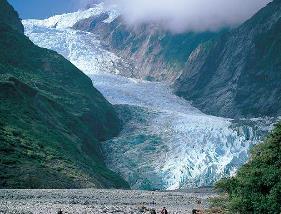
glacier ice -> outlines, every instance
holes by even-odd
[[[107,10],[102,3],[93,8],[83,11],[55,16],[45,20],[24,20],[25,34],[38,46],[54,50],[61,54],[68,59],[91,78],[95,87],[115,106],[121,117],[125,118],[124,129],[118,137],[103,143],[103,149],[108,167],[122,175],[131,184],[132,188],[149,189],[173,189],[211,185],[221,177],[233,175],[240,166],[247,161],[249,149],[261,140],[265,133],[271,130],[275,118],[258,118],[250,120],[243,119],[236,121],[230,119],[211,116],[205,114],[193,107],[191,103],[174,95],[171,88],[165,83],[151,82],[124,77],[117,75],[121,69],[129,69],[126,61],[105,49],[94,34],[70,29],[74,24],[80,20],[106,12],[110,14],[109,22],[115,19],[119,14],[114,10]]]
[[[119,16],[119,13],[116,7],[117,6],[111,5],[110,7],[106,7],[104,3],[99,3],[101,4],[96,4],[95,7],[90,8],[86,10],[81,10],[76,12],[63,14],[61,15],[56,15],[44,20],[37,20],[33,19],[25,20],[24,21],[25,26],[30,25],[42,26],[52,28],[60,28],[64,29],[73,27],[75,24],[81,20],[89,18],[93,16],[97,16],[103,13],[107,13],[110,17],[102,22],[104,22],[109,23]]]

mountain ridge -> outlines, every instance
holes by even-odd
[[[6,0],[2,0],[0,3],[0,21],[2,24],[6,24],[8,25],[15,30],[23,34],[24,32],[24,28],[19,18],[18,12],[14,10],[11,6]]]
[[[111,104],[94,88],[90,79],[74,66],[60,55],[53,51],[37,47],[23,34],[21,25],[17,15],[9,4],[5,1],[1,1],[0,10],[6,12],[1,14],[0,29],[0,49],[5,51],[0,52],[0,116],[1,120],[0,129],[0,136],[1,140],[0,149],[1,158],[0,163],[0,188],[80,188],[84,187],[105,188],[129,188],[128,184],[116,174],[106,168],[100,148],[99,142],[116,136],[121,128],[119,120]],[[14,15],[14,20],[18,20],[16,26],[14,21],[10,22],[11,18],[4,18],[5,14],[9,17],[10,13]]]
[[[171,89],[167,83],[156,82],[124,77],[116,74],[122,71],[123,67],[115,71],[114,65],[119,64],[119,58],[108,50],[94,33],[77,30],[71,28],[73,24],[86,14],[98,18],[96,7],[85,11],[81,11],[70,14],[64,14],[43,20],[24,20],[27,35],[39,46],[56,50],[90,76],[94,84],[112,104],[118,105],[116,109],[123,122],[123,128],[120,134],[115,138],[102,143],[102,147],[105,157],[105,162],[108,167],[126,179],[133,189],[181,189],[199,186],[211,185],[218,179],[224,176],[234,174],[237,168],[247,161],[249,149],[271,130],[271,126],[274,122],[274,118],[264,118],[244,120],[232,120],[204,114],[192,106],[189,102],[174,95]],[[111,20],[108,15],[103,15],[98,22]],[[103,10],[98,11],[102,14]]]
[[[175,90],[176,94],[192,101],[195,106],[207,113],[219,116],[232,117],[230,118],[245,117],[277,116],[281,114],[281,99],[280,95],[281,89],[278,81],[281,77],[279,72],[281,64],[279,47],[280,45],[279,32],[281,20],[281,5],[279,0],[275,0],[262,9],[254,16],[239,27],[231,31],[224,34],[217,39],[201,44],[190,56],[184,72],[178,79],[175,84]]]
[[[218,32],[212,32],[194,33],[192,32],[176,34],[166,30],[156,23],[152,24],[144,24],[137,26],[128,26],[122,16],[117,12],[116,18],[110,20],[110,22],[106,21],[109,17],[108,12],[104,12],[80,21],[73,26],[73,29],[91,32],[101,40],[105,47],[120,57],[127,60],[133,64],[134,69],[119,73],[124,76],[154,81],[165,81],[172,82],[179,77],[189,55],[199,44],[217,36],[226,30]],[[117,10],[113,8],[112,10]]]

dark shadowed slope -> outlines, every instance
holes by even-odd
[[[0,4],[0,51],[0,172],[0,188],[54,188],[109,187],[128,187],[125,181],[106,168],[103,162],[98,142],[116,136],[120,129],[119,121],[112,107],[92,85],[91,80],[64,58],[55,52],[35,46],[28,38],[23,35],[23,28],[16,13],[6,0],[2,0]]]
[[[276,0],[260,11],[248,21],[236,29],[223,35],[218,39],[200,45],[190,56],[184,72],[176,83],[176,93],[185,98],[193,101],[193,104],[205,112],[220,116],[233,117],[242,117],[275,116],[281,114],[281,30],[281,0]]]
[[[17,31],[22,33],[24,32],[24,28],[20,21],[17,13],[9,4],[6,0],[1,0],[0,3],[0,23],[2,24],[4,23],[9,24],[10,27]]]

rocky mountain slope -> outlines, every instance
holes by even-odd
[[[272,127],[274,119],[266,118],[243,120],[233,120],[204,114],[194,107],[187,101],[173,94],[168,84],[159,82],[147,81],[131,78],[127,78],[116,74],[123,72],[127,65],[124,60],[108,50],[94,33],[72,29],[73,25],[86,17],[93,17],[106,12],[99,4],[96,7],[73,13],[59,15],[43,20],[24,20],[25,33],[33,42],[41,47],[52,49],[60,53],[84,72],[89,75],[97,89],[113,104],[117,105],[116,109],[122,120],[123,128],[118,136],[103,143],[102,147],[105,158],[105,162],[109,168],[121,175],[130,185],[134,189],[171,189],[186,188],[211,185],[220,178],[235,173],[240,166],[247,161],[249,149],[261,139]],[[114,21],[115,14],[111,12],[109,18],[103,21],[109,22]]]
[[[275,116],[281,114],[281,83],[280,85],[281,74],[281,0],[275,0],[257,13],[257,14],[239,27],[223,35],[218,38],[200,45],[190,56],[184,72],[176,82],[175,86],[177,94],[189,100],[192,100],[194,105],[205,112],[215,115],[230,117],[234,118],[239,117]]]
[[[101,13],[83,20],[75,24],[73,28],[80,30],[91,32],[101,40],[106,48],[113,52],[118,56],[129,61],[134,69],[122,71],[120,75],[141,79],[161,81],[168,81],[173,82],[180,74],[191,52],[201,43],[209,40],[209,39],[217,37],[219,33],[208,32],[198,33],[188,33],[174,34],[164,29],[157,24],[145,24],[137,26],[128,26],[116,8],[110,8],[109,10],[105,10]],[[102,2],[99,6],[103,7]]]
[[[5,0],[1,0],[0,8],[0,98],[0,188],[65,188],[98,187],[128,187],[125,181],[105,167],[100,150],[99,141],[107,140],[116,135],[120,130],[120,123],[113,108],[93,86],[91,80],[67,60],[55,52],[35,46],[23,33],[23,27],[16,12]]]
[[[6,0],[1,0],[0,3],[0,22],[1,24],[8,23],[10,27],[19,32],[23,33],[24,31],[23,25],[22,25],[20,21],[17,13],[9,4]]]

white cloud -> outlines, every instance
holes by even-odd
[[[230,26],[234,26],[241,23],[249,18],[253,15],[260,9],[272,0],[106,0],[106,1],[117,5],[120,9],[127,23],[131,25],[154,22],[161,23],[163,27],[167,28],[173,31],[179,32],[187,30],[194,31],[216,30],[222,27]]]

